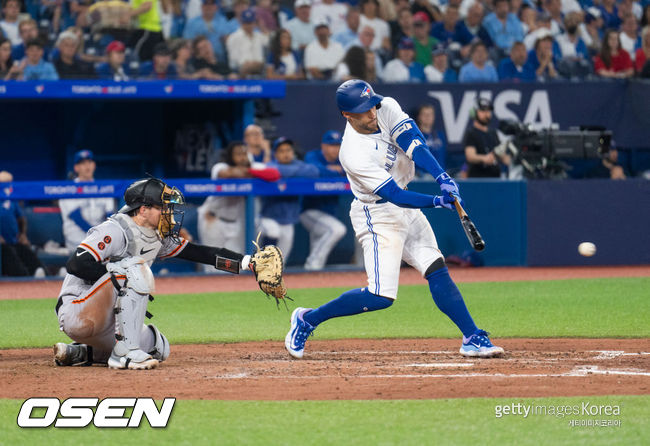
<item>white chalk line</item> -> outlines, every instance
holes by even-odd
[[[650,372],[642,371],[638,369],[602,369],[597,366],[578,366],[568,372],[560,373],[514,374],[494,373],[473,373],[451,374],[388,374],[366,375],[313,375],[307,376],[285,375],[256,376],[245,373],[218,375],[213,378],[218,379],[256,379],[307,380],[334,379],[426,379],[449,378],[474,378],[478,377],[491,378],[519,378],[574,377],[588,377],[591,375],[613,375],[636,376],[650,376]]]
[[[310,356],[349,355],[396,355],[394,354],[407,355],[438,354],[458,354],[458,350],[434,351],[374,351],[376,350],[369,351],[325,351],[309,352]],[[599,355],[589,358],[600,360],[609,359],[613,359],[620,356],[643,356],[650,355],[650,352],[628,352],[617,350],[591,350],[584,353],[596,353]],[[547,361],[578,360],[587,358],[581,358],[569,357],[567,358],[551,358],[543,359]],[[553,355],[564,354],[568,352],[560,351],[545,351],[544,354]],[[517,353],[521,353],[525,355],[526,350],[518,350]]]
[[[256,376],[247,372],[233,373],[215,376],[214,379],[279,379],[288,380],[293,379],[312,380],[338,378],[353,379],[391,379],[400,378],[404,379],[467,378],[481,377],[506,378],[566,377],[586,377],[593,375],[650,376],[650,372],[640,368],[609,369],[594,365],[580,365],[567,372],[559,373],[517,374],[489,373],[435,374],[388,374],[366,375],[321,375],[309,376],[281,375]],[[505,358],[509,359],[523,359],[528,363],[534,363],[539,364],[566,361],[606,360],[613,359],[623,356],[641,356],[650,355],[650,352],[627,352],[619,350],[596,350],[586,352],[599,354],[590,358],[563,357],[559,358],[532,359],[520,358]],[[352,351],[348,352],[332,351],[330,352],[310,352],[310,356],[346,355],[419,354],[458,354],[454,351]],[[421,368],[469,368],[479,363],[477,362],[433,363],[387,364],[385,368],[400,368],[404,367]],[[279,363],[290,363],[294,360],[285,359],[265,361]],[[545,352],[550,354],[563,352]]]
[[[403,366],[399,365],[391,366],[392,367],[411,367],[432,368],[444,368],[467,367],[471,367],[476,364],[472,362],[468,362],[466,363],[426,363],[404,364]]]
[[[650,352],[643,352],[629,353],[624,351],[618,350],[596,350],[588,352],[599,353],[594,359],[602,360],[605,359],[611,359],[616,358],[622,356],[641,356],[650,355]]]

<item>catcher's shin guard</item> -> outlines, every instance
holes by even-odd
[[[138,266],[138,270],[145,269],[150,273],[143,271],[142,277],[135,277],[134,280],[129,280],[129,273],[125,285],[119,292],[115,308],[116,328],[117,332],[116,336],[117,340],[108,362],[109,368],[122,369],[146,369],[155,368],[158,364],[158,360],[153,358],[150,354],[142,350],[140,346],[140,339],[145,317],[149,293],[153,288],[153,279],[148,266],[144,264]],[[130,271],[132,278],[138,271]]]
[[[141,348],[148,353],[155,359],[161,362],[167,359],[170,353],[170,345],[166,337],[155,325],[152,324],[148,325],[143,325],[141,337]]]

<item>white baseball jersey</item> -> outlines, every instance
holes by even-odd
[[[393,98],[385,97],[377,113],[379,131],[372,134],[359,134],[347,123],[339,156],[355,197],[351,205],[350,216],[356,236],[364,251],[364,263],[368,278],[368,291],[394,300],[397,296],[401,260],[404,260],[423,274],[434,261],[442,257],[433,230],[423,213],[418,209],[402,208],[383,200],[375,193],[392,179],[403,189],[413,179],[415,165],[411,158],[414,144],[405,152],[397,145],[396,138],[403,132],[411,128],[410,118]]]
[[[81,228],[71,219],[70,215],[79,208],[81,216],[91,227],[99,224],[107,218],[105,217],[115,211],[115,203],[113,198],[81,198],[79,199],[65,199],[59,200],[59,205],[63,222],[63,232],[66,248],[71,252],[73,252],[86,235],[86,230]]]
[[[339,155],[340,160],[351,186],[351,190],[356,198],[365,203],[373,203],[381,199],[375,192],[387,183],[392,178],[403,189],[414,177],[415,171],[411,153],[406,153],[397,145],[396,137],[412,125],[407,123],[410,119],[393,98],[386,97],[382,100],[380,108],[377,113],[379,132],[371,134],[360,134],[348,123],[345,130]]]

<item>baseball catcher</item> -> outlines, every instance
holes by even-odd
[[[146,325],[147,305],[154,290],[154,279],[150,266],[155,260],[176,257],[190,261],[212,265],[221,270],[236,274],[242,269],[251,268],[264,291],[281,300],[287,295],[282,279],[282,269],[277,270],[275,257],[279,256],[282,266],[281,253],[275,247],[265,247],[252,256],[244,255],[225,249],[190,243],[179,235],[183,214],[176,206],[185,204],[181,191],[154,177],[137,181],[129,186],[124,194],[125,206],[102,223],[90,229],[66,264],[67,271],[56,307],[60,328],[75,342],[71,344],[57,343],[54,347],[54,359],[57,366],[90,365],[94,363],[106,363],[112,369],[153,369],[170,355],[170,346],[166,336],[153,324]],[[275,253],[268,257],[267,252]]]

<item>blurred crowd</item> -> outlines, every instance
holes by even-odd
[[[136,79],[309,79],[339,81],[357,77],[372,82],[523,82],[571,79],[650,77],[650,0],[640,0],[221,0],[2,0],[0,27],[0,80],[111,79],[117,81]]]

